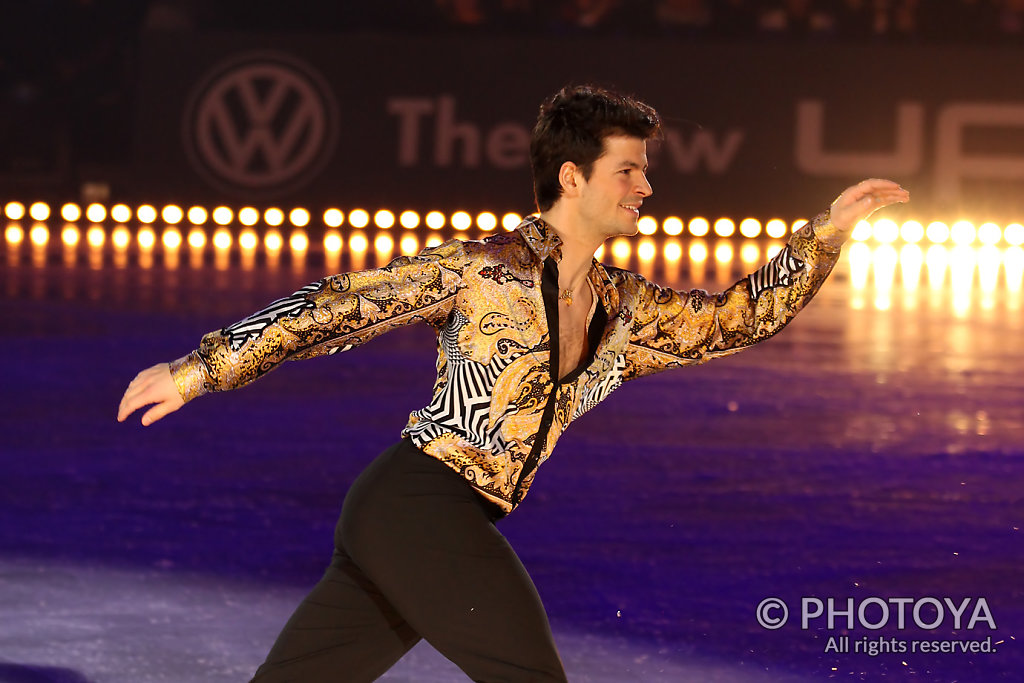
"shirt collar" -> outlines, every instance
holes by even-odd
[[[517,228],[529,248],[541,262],[550,256],[558,263],[561,259],[561,251],[562,241],[552,227],[545,221],[538,216],[530,215],[525,218]],[[605,311],[613,311],[618,309],[618,294],[606,270],[601,263],[594,259],[588,276],[600,298]]]
[[[550,256],[558,263],[561,259],[561,248],[562,242],[553,228],[538,216],[531,215],[526,217],[520,224],[517,229],[523,237],[528,247],[538,258],[542,262]]]
[[[611,315],[613,311],[617,311],[619,302],[618,292],[613,284],[607,271],[601,263],[594,258],[588,276],[596,291],[606,312]]]

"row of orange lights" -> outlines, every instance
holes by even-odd
[[[83,210],[78,204],[68,203],[61,206],[60,215],[66,222],[75,223],[84,216],[90,223],[102,223],[109,217],[116,223],[127,223],[134,218],[144,225],[155,223],[159,219],[167,225],[177,225],[186,220],[194,226],[202,226],[211,220],[219,226],[228,226],[236,220],[244,226],[251,227],[262,221],[274,229],[287,221],[296,228],[306,227],[311,221],[310,211],[296,207],[287,213],[275,207],[262,212],[252,207],[245,207],[236,212],[224,205],[210,210],[195,205],[186,211],[177,205],[167,205],[159,212],[152,205],[142,205],[133,210],[123,203],[109,208],[97,203],[90,204]],[[853,232],[852,240],[890,243],[901,240],[907,243],[916,243],[926,239],[935,245],[951,241],[956,244],[996,244],[1003,240],[1012,247],[1024,244],[1024,226],[1013,222],[1004,228],[990,221],[977,226],[968,221],[959,221],[949,225],[938,221],[925,225],[916,221],[907,221],[900,225],[888,218],[872,222],[862,221]],[[679,217],[668,217],[661,222],[661,230],[666,235],[677,236],[686,231],[690,236],[701,237],[711,234],[721,237],[731,237],[738,233],[745,238],[756,238],[764,235],[777,240],[807,224],[805,218],[788,223],[780,219],[771,219],[764,224],[753,218],[744,219],[737,224],[731,219],[721,218],[712,223],[707,218],[695,217],[684,223]],[[339,209],[331,208],[323,212],[323,223],[331,229],[345,225],[359,229],[372,225],[381,229],[389,229],[397,224],[407,229],[417,229],[421,223],[420,213],[409,210],[397,214],[384,208],[372,214],[362,209],[354,209],[346,215]],[[483,212],[474,217],[464,211],[456,211],[448,217],[440,211],[431,211],[422,217],[422,224],[437,231],[449,223],[455,230],[466,231],[474,225],[486,232],[495,230],[499,224],[510,232],[522,221],[522,215],[509,212],[500,218],[492,212]],[[18,221],[27,215],[36,221],[47,221],[51,215],[51,206],[41,201],[27,207],[16,201],[4,205],[4,214],[9,220]],[[659,227],[657,220],[648,215],[638,220],[638,231],[644,235],[655,235]]]
[[[244,226],[251,227],[262,221],[268,226],[277,227],[287,222],[296,227],[306,227],[313,217],[306,208],[294,208],[287,212],[279,208],[269,208],[262,212],[254,207],[243,207],[236,212],[225,205],[209,210],[200,206],[194,206],[186,210],[176,205],[168,205],[159,211],[153,205],[141,205],[134,209],[124,204],[117,204],[109,208],[99,203],[90,204],[83,209],[79,204],[68,203],[60,207],[59,215],[65,221],[71,223],[78,222],[84,216],[90,223],[102,223],[109,218],[117,223],[126,223],[134,219],[143,224],[151,224],[160,220],[169,226],[186,222],[199,227],[211,221],[219,226],[227,226],[236,221]],[[354,209],[347,214],[336,208],[324,210],[322,221],[328,227],[339,227],[345,223],[354,228],[366,228],[372,223],[377,228],[388,229],[397,224],[406,229],[416,229],[422,223],[431,229],[442,229],[446,223],[459,230],[468,230],[474,224],[486,231],[496,230],[500,219],[492,212],[482,212],[475,217],[464,211],[456,211],[448,218],[440,211],[431,211],[421,218],[418,212],[407,210],[396,216],[394,212],[384,209],[376,211],[373,215],[363,209]],[[9,220],[18,221],[27,216],[38,222],[47,221],[54,211],[46,202],[36,202],[27,207],[19,202],[9,202],[4,207],[4,214]],[[515,213],[506,213],[499,222],[507,230],[512,231],[523,218]]]
[[[194,250],[203,250],[209,242],[219,252],[230,250],[235,242],[242,251],[254,251],[260,244],[260,236],[250,228],[244,229],[236,238],[228,228],[217,228],[210,239],[203,228],[194,225],[185,236],[177,227],[167,226],[159,236],[151,226],[144,226],[133,236],[140,249],[150,251],[156,247],[158,240],[168,251],[174,251],[186,245]],[[635,248],[638,257],[644,262],[657,257],[657,246],[648,237],[635,244],[629,239],[619,238],[610,243],[610,254],[617,260],[628,259]],[[323,239],[324,250],[329,254],[337,254],[345,248],[346,241],[340,232],[332,229],[327,231]],[[134,239],[131,232],[126,226],[118,226],[111,231],[109,238],[115,249],[126,250]],[[45,247],[51,239],[50,229],[44,223],[36,223],[28,232],[28,240],[37,247]],[[101,249],[109,237],[102,226],[93,225],[85,231],[85,242],[91,247]],[[288,236],[287,245],[294,252],[305,252],[311,245],[305,230],[295,229]],[[262,244],[268,252],[279,252],[286,244],[284,234],[273,229],[263,235]],[[60,238],[65,247],[76,248],[82,240],[82,233],[76,225],[66,224],[61,231]],[[361,231],[348,235],[347,246],[353,253],[363,253],[371,248],[369,237]],[[378,253],[389,254],[396,248],[396,241],[387,233],[380,233],[374,238],[372,247]],[[420,250],[420,241],[415,235],[408,234],[401,237],[397,245],[401,254],[412,255]],[[4,233],[8,245],[17,246],[25,240],[26,234],[20,224],[9,224]],[[678,261],[683,256],[683,246],[673,239],[664,245],[663,254],[668,261]],[[704,261],[710,255],[703,241],[689,245],[687,254],[691,260]],[[745,262],[755,262],[761,255],[760,248],[751,242],[740,247],[740,257]],[[725,262],[733,259],[734,251],[727,242],[716,246],[714,254],[716,260]],[[425,240],[424,247],[436,246],[442,242],[441,236],[431,235]],[[767,247],[766,256],[770,259],[782,246],[777,243]],[[606,252],[603,244],[595,254],[600,260]]]

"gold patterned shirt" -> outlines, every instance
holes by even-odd
[[[836,262],[844,236],[833,227],[827,211],[793,234],[785,247],[764,266],[717,295],[700,290],[676,291],[656,284],[632,272],[593,262],[587,276],[598,301],[589,324],[587,359],[559,381],[557,280],[561,240],[540,217],[527,217],[516,230],[479,241],[452,240],[412,256],[401,256],[382,268],[327,277],[226,328],[206,334],[197,350],[172,364],[172,375],[185,401],[212,391],[231,390],[254,380],[284,362],[347,350],[399,326],[425,321],[437,330],[437,376],[430,404],[412,413],[402,433],[423,450],[465,477],[480,494],[507,514],[523,500],[536,473],[567,426],[627,380],[733,353],[775,334],[812,298]]]

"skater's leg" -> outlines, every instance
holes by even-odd
[[[295,611],[281,632],[263,664],[256,673],[252,683],[324,683],[373,681],[387,670],[421,638],[409,626],[341,547],[337,547],[331,563],[323,577]]]
[[[456,472],[410,445],[391,456],[404,475],[396,477],[375,474],[376,462],[363,474],[347,496],[338,529],[338,540],[404,619],[417,632],[476,681],[565,681],[565,675],[541,601],[532,581],[510,545],[495,527],[479,495]]]

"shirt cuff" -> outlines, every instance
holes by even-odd
[[[830,210],[827,210],[811,219],[812,230],[816,239],[826,252],[838,253],[848,237],[848,233],[840,230],[833,225],[830,214]]]
[[[171,374],[184,403],[210,392],[212,388],[206,368],[196,351],[170,363]]]

